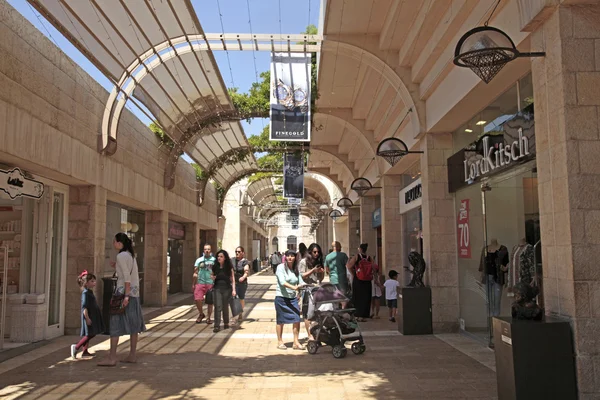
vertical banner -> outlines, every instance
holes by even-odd
[[[284,153],[283,173],[284,177],[283,198],[297,198],[302,199],[304,192],[304,178],[303,157],[303,153]]]
[[[471,258],[470,234],[469,219],[469,199],[463,199],[460,203],[460,208],[458,214],[457,227],[458,249],[458,254],[459,258]]]
[[[311,82],[311,53],[272,53],[270,73],[270,84],[271,88],[270,99],[270,140],[277,141],[310,141],[310,112],[311,96],[310,92]]]

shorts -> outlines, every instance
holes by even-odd
[[[241,284],[238,282],[236,282],[236,293],[237,297],[241,300],[243,300],[245,299],[245,295],[248,287],[248,284]]]
[[[199,301],[204,300],[204,298],[206,294],[209,290],[213,288],[213,284],[196,284],[194,288],[194,299],[195,301]]]
[[[387,307],[390,308],[397,308],[397,299],[392,299],[394,300],[387,300]]]

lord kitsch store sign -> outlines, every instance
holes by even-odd
[[[517,165],[535,159],[535,134],[533,114],[518,114],[506,121],[495,131],[486,133],[477,140],[447,159],[448,172],[449,192],[455,192],[463,187],[467,186],[479,181],[484,177],[493,175]]]

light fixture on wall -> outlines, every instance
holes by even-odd
[[[517,58],[524,57],[538,57],[545,56],[545,52],[535,52],[523,53],[519,52],[511,38],[504,32],[499,29],[487,26],[500,1],[498,0],[488,19],[483,26],[477,27],[465,33],[459,40],[455,49],[454,64],[460,67],[470,68],[479,78],[487,84],[495,77],[506,64]]]
[[[353,201],[349,198],[348,197],[344,197],[337,201],[337,206],[341,208],[346,209],[353,207],[354,205]]]
[[[340,218],[341,218],[343,214],[339,210],[335,209],[329,213],[330,218],[335,222],[336,221]]]
[[[484,124],[488,121],[483,120],[481,120],[477,122],[476,123],[477,126],[486,125]]]
[[[422,154],[424,151],[409,151],[407,145],[401,139],[393,138],[388,138],[379,143],[376,153],[379,156],[385,159],[392,167],[398,163],[402,158],[409,154]]]
[[[467,129],[466,127],[465,132],[470,133],[474,132],[473,131],[472,129],[468,128]]]
[[[363,177],[361,177],[356,179],[351,183],[351,190],[352,190],[356,191],[359,197],[363,197],[369,190],[379,188],[381,187],[374,187],[368,179]]]

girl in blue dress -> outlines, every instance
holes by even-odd
[[[100,309],[94,296],[93,289],[96,285],[96,276],[84,270],[78,277],[78,285],[82,288],[81,303],[81,333],[82,339],[76,344],[71,345],[71,356],[74,360],[80,349],[83,349],[82,357],[88,357],[94,356],[88,350],[89,344],[92,338],[99,334],[103,333],[105,329]]]

